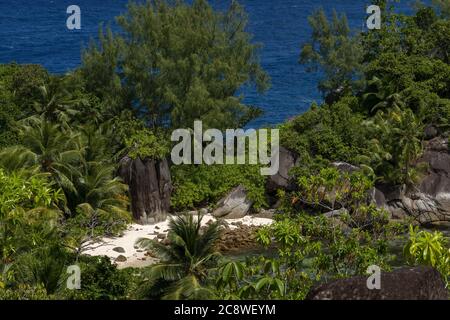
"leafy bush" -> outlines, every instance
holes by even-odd
[[[441,273],[446,282],[447,286],[450,290],[449,284],[450,278],[450,249],[449,242],[441,232],[436,231],[432,233],[425,230],[419,231],[418,227],[413,227],[411,224],[409,232],[409,239],[404,248],[404,254],[409,263],[426,265],[434,267]]]
[[[23,173],[17,173],[7,174],[0,168],[0,231],[2,236],[0,238],[0,264],[12,261],[13,257],[24,251],[38,247],[44,242],[47,237],[54,237],[55,227],[60,215],[57,205],[63,198],[61,191],[55,191],[47,181],[44,176],[26,175]]]
[[[47,237],[44,241],[40,241],[39,245],[27,252],[25,252],[16,258],[12,267],[15,274],[13,285],[27,284],[37,288],[43,287],[48,295],[52,295],[56,294],[66,285],[65,281],[67,276],[66,272],[66,268],[70,263],[71,258],[67,251],[59,242],[57,236],[51,238]]]
[[[247,192],[249,199],[255,202],[253,206],[257,209],[267,205],[265,197],[265,176],[261,176],[259,166],[254,165],[181,165],[172,167],[172,173],[174,185],[174,190],[171,200],[173,209],[180,211],[193,208],[215,202],[233,188],[239,185],[243,185]]]
[[[72,290],[66,289],[59,294],[61,298],[80,300],[113,300],[130,298],[133,293],[136,284],[135,271],[132,269],[119,269],[112,263],[108,257],[94,257],[82,256],[78,264],[81,270],[81,289],[77,290]]]
[[[52,207],[64,198],[63,197],[61,190],[55,190],[47,180],[45,175],[34,175],[30,173],[22,172],[13,172],[9,174],[0,168],[0,213],[2,216],[9,213],[11,211],[20,207],[28,209],[39,207]]]
[[[153,159],[160,159],[164,158],[169,154],[170,150],[170,144],[166,141],[168,141],[168,137],[161,133],[155,133],[148,129],[143,129],[138,131],[129,138],[125,140],[126,147],[128,151],[127,153],[133,160],[139,157],[142,159],[148,158]]]
[[[423,149],[422,137],[423,135],[423,125],[410,109],[402,110],[398,107],[394,107],[386,113],[380,111],[374,118],[367,122],[368,128],[370,128],[372,136],[370,149],[371,151],[371,157],[367,157],[368,163],[374,168],[379,180],[393,184],[412,184],[417,182],[422,167],[414,165],[422,153]]]
[[[309,283],[307,278],[304,273],[296,275],[295,283],[291,282],[286,287],[285,274],[281,268],[283,266],[278,259],[269,259],[262,256],[258,258],[249,259],[245,262],[233,261],[227,261],[219,268],[217,273],[213,291],[217,298],[222,300],[238,300],[243,299],[247,300],[256,299],[302,299],[306,293]],[[302,283],[301,287],[297,286],[298,283]]]
[[[295,218],[284,218],[270,226],[262,228],[258,233],[258,238],[261,243],[267,246],[272,245],[274,241],[277,246],[280,259],[298,271],[305,267],[303,263],[308,263],[312,273],[318,279],[323,276],[330,277],[338,277],[351,276],[365,273],[368,266],[375,264],[388,268],[391,257],[387,250],[387,240],[393,238],[398,231],[397,226],[384,223],[378,223],[368,230],[363,227],[345,228],[346,223],[320,216],[312,216],[305,214],[300,214]],[[313,260],[306,261],[307,257]]]
[[[367,146],[367,130],[362,126],[363,116],[353,111],[358,108],[358,100],[355,98],[345,98],[337,103],[332,105],[313,106],[305,113],[289,121],[280,127],[280,140],[282,145],[288,149],[297,153],[303,158],[308,156],[312,158],[321,157],[330,161],[344,161],[352,163],[357,163],[356,157],[363,153]],[[303,159],[302,163],[308,159]]]
[[[52,300],[55,298],[49,295],[48,295],[45,289],[41,286],[34,287],[27,284],[21,284],[14,288],[6,288],[2,287],[2,283],[0,281],[0,300]]]
[[[389,263],[392,258],[387,249],[388,240],[393,238],[396,233],[396,228],[380,224],[374,233],[357,227],[348,231],[335,221],[322,216],[312,216],[305,214],[300,214],[294,218],[282,217],[273,224],[259,229],[257,233],[257,240],[266,247],[275,247],[277,251],[276,256],[272,258],[262,256],[246,259],[246,262],[227,261],[217,270],[213,292],[220,299],[289,299],[298,300],[304,299],[313,284],[331,279],[365,274],[368,266],[375,264],[386,270],[390,269]]]

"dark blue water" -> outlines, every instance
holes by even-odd
[[[370,0],[241,0],[249,15],[250,21],[248,31],[254,34],[254,40],[263,44],[261,52],[261,62],[263,67],[272,77],[272,87],[265,95],[259,95],[249,87],[244,90],[246,102],[263,108],[266,112],[263,116],[252,123],[253,127],[279,123],[306,110],[313,101],[321,101],[321,96],[317,89],[318,75],[306,73],[304,67],[298,64],[298,58],[301,46],[310,36],[310,30],[306,19],[316,7],[322,6],[331,14],[333,7],[339,12],[345,12],[352,28],[360,31],[363,27],[366,16],[365,9]],[[82,48],[88,44],[90,39],[97,37],[99,23],[114,25],[114,17],[125,11],[128,0],[0,0],[0,63],[16,62],[21,63],[40,63],[54,73],[63,73],[80,66],[80,55]],[[82,22],[82,30],[69,31],[66,26],[66,8],[74,3],[81,8]],[[219,10],[224,8],[229,4],[229,0],[213,0],[209,2]],[[403,0],[397,6],[401,10],[408,10],[412,1]]]

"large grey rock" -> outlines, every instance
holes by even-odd
[[[289,174],[289,172],[296,164],[298,157],[295,153],[284,148],[280,146],[279,155],[279,169],[277,174],[268,177],[267,182],[266,189],[269,193],[274,192],[279,189],[292,189],[293,186]]]
[[[334,210],[330,211],[323,214],[325,217],[330,218],[335,217],[339,217],[343,215],[348,213],[348,210],[344,208],[340,208],[342,209]]]
[[[217,208],[213,211],[212,215],[217,218],[236,219],[242,218],[247,215],[253,203],[252,201],[247,198],[247,194],[244,187],[240,185],[232,190],[229,194],[220,200],[217,204]]]
[[[382,192],[377,188],[372,188],[369,192],[369,196],[370,202],[376,205],[377,207],[382,208],[386,208],[386,201],[384,193]]]
[[[392,272],[381,272],[381,289],[367,289],[367,282],[368,276],[359,276],[338,280],[321,285],[310,291],[307,297],[308,300],[448,300],[448,292],[442,279],[438,271],[429,267],[409,267],[396,270]]]
[[[439,133],[438,130],[435,126],[431,125],[427,125],[424,130],[424,138],[426,139],[430,139],[434,138],[439,135],[437,134]]]
[[[420,223],[424,224],[445,221],[450,221],[450,155],[448,147],[448,140],[445,138],[437,137],[427,143],[423,155],[419,160],[418,163],[426,164],[427,169],[425,174],[417,185],[406,189],[404,186],[393,188],[384,192],[387,210],[388,209],[394,217],[402,218],[406,216],[410,216],[416,219]]]
[[[134,160],[127,156],[122,158],[119,164],[119,175],[129,187],[131,198],[131,206],[133,214],[133,218],[139,223],[146,224],[152,224],[165,220],[170,207],[170,198],[172,190],[171,176],[168,162],[166,159],[157,161],[158,160],[144,159],[138,158]]]
[[[274,216],[276,212],[276,209],[260,209],[257,213],[253,214],[254,217],[261,218],[270,219],[274,219]]]
[[[345,162],[335,162],[331,163],[331,165],[340,171],[350,173],[352,173],[360,170],[360,168],[358,167]]]
[[[435,223],[446,221],[450,221],[450,155],[448,143],[448,139],[443,137],[437,137],[427,142],[423,155],[417,162],[425,164],[429,167],[425,174],[417,185],[407,188],[403,186],[378,186],[369,191],[368,196],[368,202],[375,204],[380,208],[385,209],[390,212],[392,218],[397,219],[403,219],[407,217],[412,217],[422,224]],[[267,190],[269,194],[279,189],[292,190],[293,186],[289,176],[289,171],[297,164],[298,158],[296,154],[284,148],[280,148],[280,170],[276,175],[269,177],[267,184]],[[335,162],[330,164],[343,172],[352,173],[360,169],[356,166],[343,162]],[[430,131],[430,137],[435,133]]]

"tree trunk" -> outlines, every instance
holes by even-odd
[[[134,220],[142,224],[153,224],[165,220],[170,207],[170,199],[172,188],[171,178],[169,166],[167,159],[161,160],[142,159],[138,158],[134,160],[127,156],[120,160],[119,175],[129,187],[129,191],[131,196],[131,205]]]

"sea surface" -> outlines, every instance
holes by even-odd
[[[308,73],[298,62],[301,45],[309,39],[311,31],[306,18],[317,8],[321,6],[331,15],[333,9],[346,13],[351,27],[357,32],[365,29],[366,6],[372,2],[368,0],[239,0],[248,13],[250,21],[248,31],[254,35],[254,41],[263,44],[260,54],[262,67],[269,73],[272,80],[272,86],[264,95],[260,95],[252,88],[242,88],[246,103],[259,106],[265,111],[263,116],[252,122],[253,128],[280,123],[307,110],[313,101],[321,102],[322,96],[316,88],[320,75]],[[54,73],[64,73],[78,67],[80,63],[80,55],[91,39],[97,39],[99,24],[110,25],[117,30],[114,17],[125,11],[128,0],[0,0],[0,63],[34,63],[41,64]],[[81,8],[81,30],[68,30],[66,26],[67,7],[74,4]],[[401,0],[396,6],[399,11],[411,11],[411,6],[414,0]],[[219,11],[229,6],[230,0],[211,0],[210,3]]]

